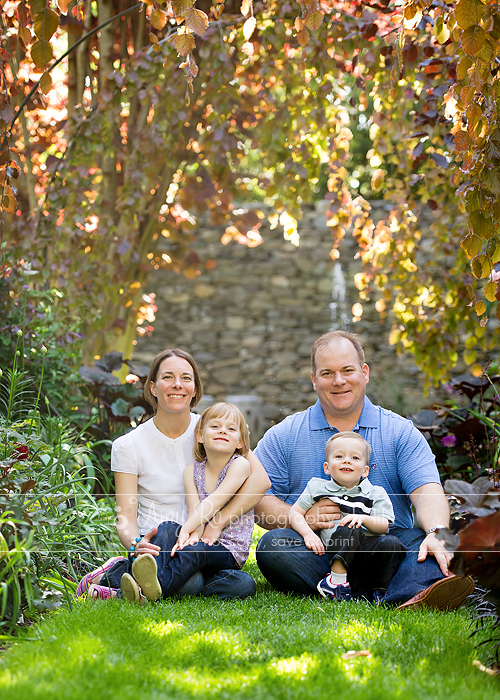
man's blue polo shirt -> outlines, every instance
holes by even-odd
[[[407,494],[428,483],[441,483],[434,457],[425,439],[411,421],[378,406],[365,397],[365,402],[359,421],[353,429],[368,441],[372,449],[369,478],[372,484],[383,487],[390,496],[395,512],[395,526],[408,528],[413,526],[410,500]],[[325,458],[325,445],[330,436],[339,431],[328,423],[318,400],[315,405],[303,411],[287,417],[284,421],[270,428],[259,442],[255,452],[266,470],[272,484],[267,494],[276,496],[287,503],[294,504],[312,477],[328,478],[323,469]]]

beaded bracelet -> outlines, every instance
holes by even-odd
[[[135,559],[135,557],[133,556],[135,552],[135,548],[138,542],[139,543],[141,541],[142,537],[136,537],[134,541],[135,543],[132,544],[129,549],[129,555],[131,559]]]

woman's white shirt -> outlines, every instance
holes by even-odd
[[[184,491],[183,474],[185,467],[193,462],[194,430],[200,417],[192,413],[189,427],[180,437],[173,439],[166,436],[157,428],[152,419],[115,440],[112,445],[111,464],[111,471],[138,475],[138,531],[143,534],[164,521],[170,520],[181,524],[185,522],[188,514]]]

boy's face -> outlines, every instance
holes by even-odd
[[[366,462],[366,453],[362,442],[356,438],[344,437],[333,441],[330,446],[327,460],[324,464],[325,473],[329,475],[339,485],[350,489],[359,483],[362,478],[368,476],[369,471],[369,467]]]

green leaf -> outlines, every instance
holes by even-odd
[[[486,278],[490,274],[492,267],[491,260],[485,255],[477,255],[471,262],[471,269],[473,274],[477,279]]]
[[[122,398],[119,398],[111,404],[111,410],[114,416],[127,416],[129,410],[130,404]]]
[[[48,41],[41,39],[36,41],[31,48],[31,57],[36,66],[41,70],[43,70],[47,64],[53,57],[52,47]]]
[[[48,42],[57,29],[59,25],[59,15],[54,11],[46,7],[44,10],[36,15],[34,22],[34,30],[37,37]]]
[[[478,236],[486,240],[490,239],[495,233],[495,229],[492,218],[484,216],[480,211],[474,211],[469,218],[469,225],[471,230]]]
[[[466,255],[468,259],[472,259],[474,257],[478,255],[481,249],[481,241],[478,236],[472,233],[469,233],[461,239],[460,244]]]

